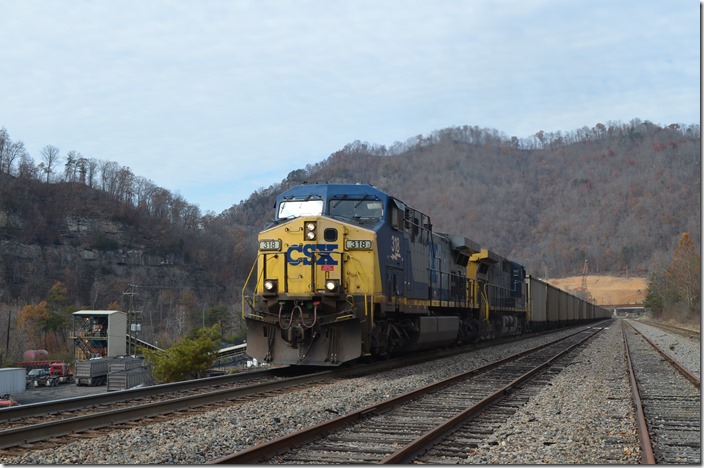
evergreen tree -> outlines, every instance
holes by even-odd
[[[146,360],[152,364],[154,378],[160,383],[173,382],[205,377],[208,369],[212,366],[217,356],[217,352],[221,339],[221,331],[218,323],[209,328],[201,328],[195,331],[189,336],[178,342],[169,349],[161,351],[143,350]]]

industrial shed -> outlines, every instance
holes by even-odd
[[[76,360],[87,360],[92,358],[117,356],[126,354],[127,342],[127,313],[116,310],[81,310],[73,313],[73,321],[72,338],[74,342],[74,356]]]

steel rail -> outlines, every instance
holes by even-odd
[[[49,414],[56,414],[64,412],[80,410],[90,407],[106,406],[131,400],[137,400],[155,397],[167,394],[200,389],[207,386],[232,384],[242,380],[278,371],[288,371],[290,367],[261,370],[222,376],[218,376],[192,380],[117,391],[36,403],[27,404],[0,409],[0,424],[24,419],[44,417]],[[405,357],[365,366],[355,371],[355,366],[346,370],[350,372],[369,372],[377,368],[392,366],[403,366],[405,361],[414,364],[445,356],[450,356],[473,350],[481,349],[485,347],[529,338],[536,335],[529,334],[516,337],[512,337],[445,350],[435,350],[413,358]]]
[[[674,367],[688,380],[692,383],[698,388],[700,388],[700,378],[691,372],[679,362],[675,359],[669,355],[656,344],[630,323],[627,324],[637,333],[648,343],[666,360]]]
[[[66,436],[73,433],[104,428],[128,422],[185,410],[192,408],[257,394],[280,390],[288,387],[302,385],[332,378],[333,371],[326,371],[272,382],[227,389],[158,402],[133,406],[132,407],[105,411],[97,413],[0,431],[0,448],[7,448],[48,439],[54,437]]]
[[[692,339],[696,339],[700,338],[701,334],[700,330],[695,330],[661,323],[652,321],[643,320],[639,320],[638,322],[649,325],[662,330],[666,330],[676,334],[682,336]]]
[[[0,449],[8,448],[83,431],[98,429],[214,403],[249,395],[282,389],[288,386],[301,385],[325,379],[348,376],[396,366],[402,366],[431,359],[432,352],[420,358],[405,357],[396,361],[386,361],[358,368],[338,368],[286,379],[271,383],[260,383],[236,388],[232,388],[172,399],[168,401],[140,404],[127,408],[104,411],[0,431]],[[33,404],[9,408],[0,411],[0,422],[30,417],[43,417],[50,413],[83,409],[89,406],[103,406],[135,399],[157,396],[185,390],[201,389],[205,385],[234,383],[243,378],[269,373],[267,370],[231,376],[222,376],[108,393]],[[449,350],[438,350],[435,357],[454,354]]]
[[[590,327],[580,331],[543,345],[538,346],[494,362],[482,367],[449,378],[422,388],[411,391],[394,398],[364,408],[315,425],[303,430],[285,435],[276,439],[258,444],[242,451],[224,456],[207,462],[207,464],[253,464],[270,458],[289,449],[289,447],[304,445],[334,430],[339,429],[371,416],[382,414],[405,402],[412,400],[431,392],[439,390],[471,377],[485,372],[570,338],[592,328]]]
[[[51,413],[77,410],[92,406],[103,406],[134,399],[141,399],[170,393],[203,388],[209,385],[221,385],[235,383],[240,380],[268,372],[268,371],[255,371],[244,373],[185,381],[117,391],[51,401],[15,406],[0,410],[0,423],[33,417],[41,417]]]
[[[629,378],[631,385],[633,402],[636,410],[636,427],[640,442],[641,448],[641,464],[654,464],[656,463],[652,445],[640,395],[630,354],[627,336],[625,329],[622,324],[622,333],[624,341],[625,357],[629,374]]]
[[[503,387],[444,423],[429,431],[392,454],[381,460],[379,464],[405,464],[411,462],[412,458],[422,451],[436,444],[458,428],[470,418],[504,398],[511,390],[533,377],[552,365],[559,359],[592,338],[603,330],[602,328],[596,330],[590,335],[562,351],[541,364],[528,371]]]

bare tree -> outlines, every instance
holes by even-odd
[[[89,158],[91,159],[87,159],[86,170],[86,178],[85,182],[89,187],[93,188],[96,180],[98,170],[100,165],[99,161],[94,158]]]
[[[144,177],[140,176],[135,176],[134,181],[134,187],[136,200],[135,201],[135,206],[139,206],[143,204],[146,204],[151,193],[157,186],[150,180]]]
[[[3,126],[0,130],[0,172],[4,172],[9,173],[9,168],[5,161],[5,155],[6,149],[11,143],[7,130]]]
[[[17,173],[18,178],[23,179],[36,179],[38,175],[38,169],[34,163],[33,159],[27,152],[23,152],[19,157]]]
[[[120,169],[120,165],[113,161],[99,161],[100,169],[101,190],[113,196],[116,196],[117,182],[117,175]]]
[[[42,161],[39,166],[40,170],[42,170],[46,175],[46,182],[48,183],[50,180],[50,176],[53,172],[55,166],[59,164],[60,158],[59,153],[60,149],[51,145],[47,145],[41,150]]]
[[[26,152],[24,143],[20,141],[12,142],[7,131],[4,127],[0,129],[0,171],[8,174],[12,174],[15,160],[19,160]]]
[[[116,174],[116,184],[114,196],[118,198],[121,201],[132,204],[134,201],[134,175],[129,167],[121,167]]]
[[[19,141],[9,143],[0,154],[0,172],[3,171],[9,174],[13,174],[13,165],[15,160],[19,161],[27,152],[25,148],[24,143]]]

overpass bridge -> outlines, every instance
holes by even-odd
[[[600,305],[602,308],[613,311],[613,315],[617,317],[637,317],[643,315],[645,312],[645,307],[641,304],[612,304],[610,305]]]

